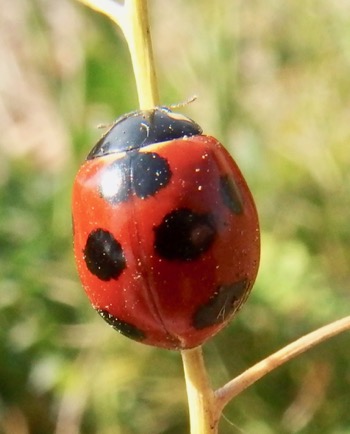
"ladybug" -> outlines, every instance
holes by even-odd
[[[144,343],[169,349],[189,349],[200,345],[224,327],[244,303],[251,290],[258,270],[260,250],[260,237],[257,211],[250,191],[238,167],[224,147],[215,138],[203,134],[200,126],[185,116],[162,107],[150,110],[133,112],[120,117],[93,148],[76,176],[73,191],[74,250],[79,276],[92,305],[106,322],[125,336]]]

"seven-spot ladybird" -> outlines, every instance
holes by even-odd
[[[186,349],[198,346],[222,329],[239,309],[249,294],[257,274],[260,251],[260,237],[257,213],[252,196],[238,167],[226,150],[214,137],[202,135],[202,129],[189,118],[165,108],[159,107],[152,110],[132,112],[119,118],[91,151],[76,177],[73,192],[74,249],[79,274],[87,294],[98,313],[114,328],[128,337],[144,343],[170,349]]]

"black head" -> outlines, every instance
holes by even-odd
[[[160,107],[146,111],[138,111],[127,114],[117,119],[113,126],[97,143],[88,155],[87,160],[113,153],[134,150],[144,147],[148,145],[201,134],[202,130],[200,126],[190,119],[181,114],[173,112],[167,108]]]

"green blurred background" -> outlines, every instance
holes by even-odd
[[[96,127],[138,107],[128,52],[120,34],[107,19],[70,0],[8,0],[0,13],[0,434],[187,434],[188,428],[185,391],[180,354],[149,347],[130,341],[113,331],[93,312],[77,278],[72,252],[70,198],[74,174],[101,132]],[[245,175],[257,202],[262,228],[262,264],[254,290],[245,307],[229,327],[205,345],[205,359],[216,388],[263,357],[305,333],[349,313],[350,211],[350,0],[245,0],[150,0],[152,28],[162,104],[179,103],[196,93],[199,99],[182,110],[228,146]],[[350,335],[345,332],[270,374],[230,403],[220,427],[221,434],[276,434],[350,434]]]

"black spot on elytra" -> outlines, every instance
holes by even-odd
[[[127,337],[138,341],[142,341],[146,338],[146,334],[144,332],[133,325],[127,322],[120,320],[111,314],[106,310],[100,309],[96,309],[96,310],[106,322],[116,330],[122,334]]]
[[[99,189],[100,196],[112,204],[116,204],[127,201],[133,193],[139,198],[144,199],[155,195],[158,191],[167,186],[171,178],[172,174],[167,160],[156,153],[150,153],[128,152],[126,156],[118,159],[104,169],[101,173]]]
[[[246,279],[229,285],[221,285],[218,289],[206,304],[202,305],[195,313],[193,317],[193,326],[197,329],[201,329],[221,323],[228,319],[241,305],[248,289],[248,282]]]
[[[126,267],[126,262],[121,244],[116,240],[110,232],[102,229],[96,229],[89,234],[83,253],[84,253],[84,259],[89,270],[93,274],[103,281],[107,281],[118,278]]]
[[[211,214],[202,214],[196,213],[186,208],[181,208],[173,211],[165,216],[161,224],[154,229],[155,233],[155,249],[158,255],[165,259],[172,260],[190,261],[196,259],[210,248],[214,241],[216,234],[216,228]]]
[[[243,211],[243,206],[240,193],[236,184],[232,177],[225,175],[220,178],[220,190],[222,198],[224,203],[233,213],[237,214],[241,214]]]
[[[138,197],[144,199],[157,193],[161,189],[165,187],[169,182],[172,174],[167,160],[156,153],[139,153],[133,156],[131,167],[132,167],[132,184],[133,190]]]

